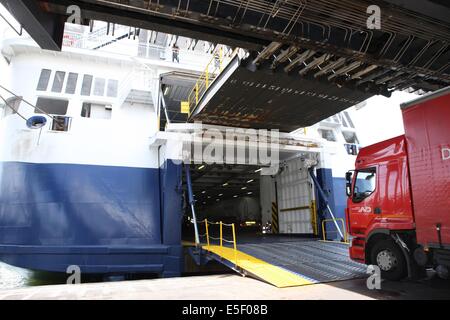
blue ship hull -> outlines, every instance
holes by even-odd
[[[168,161],[160,168],[151,169],[64,164],[37,164],[14,162],[0,162],[0,260],[15,266],[37,270],[60,272],[66,272],[68,265],[78,265],[84,273],[107,273],[148,272],[157,273],[164,277],[180,275],[182,262],[181,229],[182,200],[181,191],[181,166]]]
[[[0,162],[0,260],[12,265],[33,270],[56,272],[66,272],[69,266],[78,265],[83,273],[119,274],[130,273],[156,273],[163,277],[179,276],[182,272],[183,254],[181,243],[182,195],[182,166],[167,160],[162,167],[153,169],[63,164],[36,164],[16,162]],[[330,169],[319,169],[317,173],[319,182],[327,194],[330,205],[338,219],[343,217],[346,202],[344,178],[334,178]],[[323,201],[318,200],[319,221],[330,218]],[[336,235],[333,223],[326,225],[330,235]]]

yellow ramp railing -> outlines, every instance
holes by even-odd
[[[189,116],[202,96],[207,90],[217,75],[223,70],[224,62],[224,51],[222,46],[219,46],[214,52],[212,57],[208,63],[189,94],[188,98],[189,110]]]
[[[226,224],[221,221],[219,222],[210,222],[206,219],[202,222],[205,226],[206,233],[200,237],[206,237],[206,249],[211,248],[211,240],[219,241],[219,247],[222,248],[224,247],[224,243],[228,243],[233,245],[234,262],[237,267],[238,256],[237,252],[237,248],[236,231],[235,224]],[[210,227],[216,227],[219,226],[219,238],[210,236]],[[232,240],[229,240],[224,237],[224,227],[231,228],[232,234]]]
[[[210,222],[206,219],[199,223],[205,225],[205,234],[199,236],[206,241],[206,245],[202,245],[203,249],[210,252],[223,259],[234,264],[236,270],[241,270],[280,288],[313,284],[314,282],[299,275],[242,252],[237,249],[236,231],[235,224],[226,224],[222,222]],[[233,240],[229,240],[224,237],[224,228],[231,228]],[[211,229],[219,227],[219,237],[215,237],[211,236]],[[232,247],[226,246],[227,243],[232,243]],[[211,243],[214,241],[217,242],[217,245]]]
[[[327,231],[326,228],[326,223],[333,222],[335,221],[332,219],[325,219],[323,220],[322,221],[322,231],[323,241],[329,241],[331,240],[327,240],[327,235],[331,233],[335,233],[338,234],[338,231]],[[349,243],[348,240],[348,235],[346,231],[345,220],[342,218],[338,218],[337,217],[336,222],[340,222],[342,225],[342,230],[344,230],[344,243]],[[330,241],[333,242],[343,242],[341,241]]]

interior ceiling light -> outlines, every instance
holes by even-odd
[[[243,187],[240,189],[245,190],[247,189],[247,187]]]
[[[228,183],[225,183],[221,186],[228,186]]]
[[[254,179],[250,179],[252,180],[247,181],[247,183],[251,183],[255,180]]]
[[[263,170],[262,169],[261,167],[260,169],[256,170],[255,169],[255,173],[257,173]]]
[[[198,169],[199,170],[201,170],[205,168],[205,165],[201,165]]]

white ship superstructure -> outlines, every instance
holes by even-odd
[[[182,167],[178,161],[177,144],[154,142],[168,123],[186,123],[187,117],[180,105],[191,94],[197,79],[211,60],[220,54],[221,64],[229,61],[233,52],[230,48],[201,41],[117,25],[113,34],[106,25],[98,23],[95,28],[67,25],[62,52],[43,51],[26,36],[8,38],[3,41],[2,54],[8,61],[11,78],[8,87],[0,92],[5,99],[0,112],[0,258],[11,264],[32,269],[63,272],[69,265],[78,264],[84,272],[98,273],[152,272],[167,276],[179,275],[182,269],[181,220],[183,208]],[[330,202],[337,217],[344,217],[344,172],[353,165],[358,148],[358,139],[351,118],[351,111],[345,111],[309,128],[297,130],[289,139],[309,142],[317,152],[319,161],[317,171],[319,179],[328,189]],[[284,233],[314,233],[311,217],[302,220],[294,215],[280,231]],[[317,199],[307,173],[297,188],[309,188],[305,204]],[[261,201],[262,209],[255,214],[262,220],[268,220],[267,209],[271,202]],[[45,125],[36,130],[25,123],[29,119],[45,121]],[[260,195],[245,194],[257,202]],[[298,211],[298,216],[304,217],[306,213]]]

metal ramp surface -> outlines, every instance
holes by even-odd
[[[214,259],[228,266],[243,270],[248,274],[281,288],[354,279],[366,277],[366,266],[350,260],[348,253],[348,245],[339,243],[310,240],[283,240],[277,238],[273,240],[264,239],[260,242],[257,238],[252,242],[248,241],[239,245],[236,252],[232,247],[212,245],[202,247],[211,254]]]

